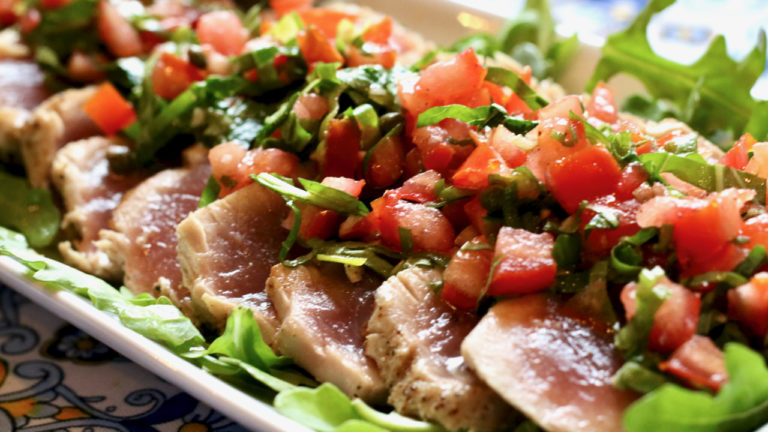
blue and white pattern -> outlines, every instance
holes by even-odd
[[[241,432],[246,430],[190,396],[131,362],[87,334],[64,322],[5,286],[0,285],[0,431],[9,432],[82,431],[86,432],[109,431],[142,432]]]

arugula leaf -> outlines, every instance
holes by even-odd
[[[653,323],[656,311],[671,294],[667,288],[659,283],[665,276],[663,269],[658,266],[650,270],[644,269],[640,272],[636,294],[636,314],[616,335],[614,343],[617,348],[625,353],[625,357],[632,357],[641,353],[646,347]]]
[[[342,191],[311,180],[300,178],[298,180],[305,190],[300,189],[294,186],[291,180],[275,174],[261,173],[257,175],[252,175],[252,179],[288,199],[295,200],[336,211],[343,214],[347,214],[365,216],[370,212],[365,204],[352,195]]]
[[[641,154],[638,158],[648,172],[651,179],[660,179],[659,174],[663,172],[670,172],[682,180],[709,192],[720,191],[730,187],[755,190],[757,192],[755,200],[760,203],[765,203],[766,195],[766,180],[762,178],[740,170],[720,164],[708,164],[698,154],[678,155],[665,152]]]
[[[745,432],[755,430],[768,421],[768,371],[763,357],[745,346],[735,343],[728,343],[725,347],[725,361],[729,379],[716,396],[704,391],[694,391],[672,384],[666,384],[648,394],[628,408],[623,419],[623,424],[627,432],[651,431],[660,432],[714,432],[718,431]]]
[[[204,339],[195,326],[166,298],[151,299],[145,296],[139,303],[133,301],[102,280],[43,256],[30,249],[11,231],[0,227],[0,254],[8,257],[20,266],[16,270],[49,288],[69,291],[91,300],[98,309],[115,314],[123,325],[151,339],[161,343],[178,353],[184,352],[192,347],[202,345]]]
[[[497,104],[472,108],[462,105],[454,104],[452,105],[433,107],[423,112],[418,116],[417,127],[423,127],[438,123],[447,118],[453,118],[478,127],[482,128],[487,126],[494,127],[500,124],[514,133],[521,134],[525,134],[534,128],[539,123],[508,115],[505,108]]]
[[[0,214],[0,225],[7,226],[21,231],[32,246],[37,247],[43,247],[50,244],[58,232],[61,216],[59,210],[53,202],[50,190],[31,187],[25,179],[0,171],[0,182],[3,186],[4,191],[0,196],[0,206],[3,210]]]
[[[614,75],[627,72],[643,82],[647,91],[656,99],[666,99],[674,103],[682,115],[681,119],[705,135],[710,135],[719,130],[731,130],[736,135],[742,134],[756,107],[756,102],[750,94],[752,87],[765,68],[766,60],[766,43],[765,32],[761,30],[755,47],[740,63],[734,60],[727,54],[724,37],[718,36],[713,40],[708,50],[701,58],[691,65],[683,65],[664,58],[654,53],[647,38],[647,28],[652,16],[671,5],[675,0],[652,0],[627,29],[608,37],[602,49],[602,56],[586,88],[590,92],[599,81],[606,81]]]

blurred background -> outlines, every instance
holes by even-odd
[[[657,53],[679,62],[690,63],[696,60],[706,49],[713,37],[720,33],[726,36],[729,54],[739,59],[746,55],[755,45],[761,28],[768,29],[768,0],[678,0],[676,3],[655,17],[649,27],[649,41]],[[562,36],[578,32],[581,42],[599,46],[607,35],[625,28],[647,4],[648,0],[550,0],[552,12],[558,23],[558,31]],[[522,7],[523,0],[450,0],[456,3],[495,12],[507,17],[514,17]],[[768,70],[753,89],[753,97],[768,98]]]

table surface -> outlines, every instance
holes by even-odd
[[[98,341],[6,287],[0,285],[0,431],[48,430],[85,431],[116,430],[124,431],[237,432],[246,430],[195,399],[128,360]],[[763,0],[745,0],[738,2],[680,0],[673,8],[654,22],[649,32],[652,44],[661,51],[682,61],[692,61],[702,52],[713,35],[719,33],[727,34],[731,54],[742,57],[754,45],[760,25],[768,22],[768,3]],[[646,3],[642,0],[552,0],[553,12],[559,23],[558,31],[567,34],[572,27],[582,29],[582,39],[598,41],[609,33],[623,28]],[[521,1],[471,0],[473,6],[485,6],[504,15],[513,16]],[[768,97],[768,72],[755,88],[756,96]]]

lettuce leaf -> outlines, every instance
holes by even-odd
[[[155,299],[148,296],[140,296],[136,302],[102,280],[43,256],[32,250],[10,230],[0,227],[0,254],[8,257],[20,266],[16,268],[23,274],[51,289],[69,291],[90,300],[98,309],[115,314],[123,325],[145,336],[166,346],[177,354],[204,343],[204,339],[196,327],[165,297]]]
[[[757,103],[750,94],[752,87],[765,68],[766,60],[766,41],[765,32],[761,31],[756,46],[742,61],[736,61],[727,54],[725,40],[721,35],[715,38],[704,55],[691,65],[683,65],[659,56],[653,51],[647,38],[647,27],[652,16],[671,5],[675,0],[652,0],[627,29],[608,37],[602,49],[602,57],[586,87],[590,92],[599,81],[605,81],[619,73],[628,73],[641,81],[650,95],[657,99],[667,99],[675,104],[683,115],[681,119],[700,132],[709,136],[719,130],[728,130],[739,136],[748,128],[756,133],[758,140],[766,138],[765,129],[766,110],[764,102]],[[763,120],[751,119],[753,115],[759,116]]]
[[[0,196],[0,206],[3,210],[0,214],[0,225],[8,226],[19,230],[33,247],[43,247],[49,245],[58,232],[61,216],[59,210],[53,202],[50,190],[31,187],[25,179],[0,171],[0,182],[3,186],[3,192]]]
[[[768,372],[765,361],[761,355],[740,344],[730,343],[725,346],[725,361],[730,381],[726,383],[717,395],[702,391],[694,391],[672,384],[666,384],[647,395],[629,407],[623,419],[623,424],[627,432],[713,432],[718,431],[745,432],[754,430],[768,421]]]

